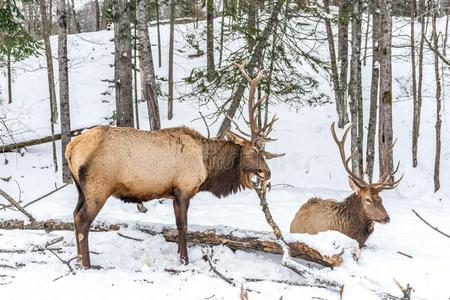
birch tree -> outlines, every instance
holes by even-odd
[[[70,131],[71,131],[70,118],[69,89],[68,73],[67,54],[67,22],[66,13],[67,13],[65,0],[58,0],[57,5],[58,29],[58,53],[59,75],[59,93],[60,99],[61,121],[62,167],[62,178],[64,183],[71,183],[72,181],[71,173],[66,159],[65,158],[65,151],[71,138]]]
[[[379,40],[380,18],[378,8],[378,0],[371,0],[370,5],[372,6],[371,10],[373,15],[372,20],[372,71],[370,95],[370,102],[368,126],[366,156],[366,173],[369,179],[369,182],[372,182],[374,165],[375,149],[376,128],[377,116],[378,91],[379,81]]]
[[[361,0],[353,0],[352,21],[352,38],[351,42],[352,48],[350,74],[350,81],[351,83],[349,88],[350,100],[350,107],[352,127],[351,132],[351,136],[352,152],[356,149],[356,153],[352,158],[352,170],[361,175],[363,174],[363,124],[362,82],[361,69],[361,52],[362,30],[361,22],[362,16],[362,4]]]
[[[392,31],[392,19],[391,14],[392,0],[380,0],[380,40],[379,44],[380,48],[380,82],[379,105],[379,131],[378,138],[380,151],[379,152],[380,157],[379,161],[380,167],[380,174],[383,174],[387,171],[392,171],[393,166],[392,147],[393,138],[392,117],[392,64],[391,59]],[[386,153],[387,157],[387,161],[385,164],[382,158],[383,153]]]
[[[114,57],[115,73],[115,82],[116,116],[117,126],[130,127],[134,127],[133,107],[132,88],[132,47],[131,38],[130,15],[130,2],[127,0],[113,0],[114,41],[115,47]]]
[[[151,46],[147,24],[148,22],[148,17],[147,0],[138,0],[138,24],[139,46],[139,54],[142,95],[147,104],[150,127],[150,130],[160,130],[160,117],[156,89],[156,81]]]

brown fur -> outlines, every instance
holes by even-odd
[[[74,213],[78,254],[83,267],[90,267],[89,253],[87,238],[91,224],[107,199],[112,195],[126,202],[141,202],[159,198],[174,198],[174,209],[179,236],[179,250],[182,260],[188,262],[186,245],[187,213],[190,198],[200,191],[209,191],[219,197],[234,193],[243,188],[251,188],[250,177],[254,175],[269,177],[270,173],[262,154],[255,149],[250,142],[230,133],[229,141],[207,139],[192,129],[184,127],[164,129],[152,132],[127,128],[100,126],[89,130],[71,141],[67,147],[65,155],[79,192],[79,200]]]
[[[319,198],[312,198],[302,205],[296,214],[291,224],[290,229],[291,233],[303,233],[316,234],[320,232],[331,230],[338,231],[358,241],[361,248],[363,246],[370,235],[373,231],[374,222],[384,223],[389,222],[389,217],[378,194],[379,191],[371,187],[365,187],[359,186],[350,179],[350,184],[355,192],[341,202],[331,199],[323,200]]]

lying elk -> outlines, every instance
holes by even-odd
[[[256,107],[263,99],[254,104],[253,98],[258,84],[262,77],[262,71],[252,80],[245,71],[243,65],[237,65],[249,82],[249,123],[251,131],[250,140],[231,132],[227,133],[227,140],[208,139],[192,129],[184,127],[164,129],[152,132],[128,128],[101,126],[89,130],[76,138],[69,143],[65,155],[79,193],[78,203],[73,213],[74,218],[78,260],[82,267],[87,268],[91,267],[88,240],[90,226],[108,198],[112,195],[126,202],[140,202],[161,198],[172,198],[178,233],[178,252],[183,263],[188,264],[188,257],[186,240],[187,224],[187,215],[190,199],[200,191],[208,191],[219,197],[225,196],[246,188],[252,188],[252,177],[268,180],[271,174],[265,160],[280,156],[264,151],[264,142],[270,139],[267,136],[276,120],[275,116],[266,126],[258,128],[254,114]]]
[[[345,141],[351,125],[346,129],[341,140],[337,138],[333,122],[331,129],[334,140],[338,146],[342,162],[348,175],[350,186],[354,192],[342,202],[338,202],[333,199],[323,200],[319,198],[312,198],[302,205],[296,214],[291,224],[290,229],[291,233],[305,233],[314,234],[325,231],[332,230],[338,231],[356,240],[359,244],[361,248],[373,231],[374,222],[378,222],[384,224],[389,222],[390,218],[383,205],[379,193],[383,190],[396,188],[403,176],[396,181],[391,182],[391,177],[398,171],[399,163],[394,171],[384,173],[380,178],[378,183],[372,184],[365,182],[362,176],[358,176],[350,170],[348,164],[352,157],[356,152],[354,151],[347,159],[345,153]],[[383,152],[383,161],[387,164],[387,157],[386,152]]]

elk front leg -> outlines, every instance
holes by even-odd
[[[187,241],[186,237],[187,233],[187,213],[189,205],[189,201],[190,199],[186,197],[182,197],[181,195],[175,195],[175,199],[173,203],[176,222],[178,233],[178,251],[180,258],[181,262],[186,265],[189,263],[187,247]]]

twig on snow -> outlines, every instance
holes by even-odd
[[[400,299],[403,300],[410,300],[411,298],[411,293],[413,289],[410,284],[406,284],[408,285],[405,287],[403,287],[395,278],[394,280],[395,284],[397,285],[402,292],[403,294],[403,298]]]
[[[119,232],[116,233],[121,237],[132,240],[140,242],[142,242],[145,240],[138,238],[132,237],[121,233]]]
[[[70,272],[71,273],[75,272],[74,271],[70,264],[71,260],[67,261],[61,258],[56,252],[57,249],[51,248],[50,247],[64,240],[64,237],[58,237],[54,239],[47,242],[43,245],[41,246],[37,246],[33,247],[32,252],[43,251],[48,251],[58,258],[61,262],[67,266]]]
[[[30,205],[35,203],[43,199],[60,190],[64,188],[70,184],[65,184],[49,192],[44,195],[39,197],[36,199],[29,202],[23,206],[25,208]]]
[[[211,269],[216,275],[227,283],[233,286],[236,286],[236,284],[232,278],[229,278],[227,277],[217,270],[215,266],[213,265],[212,260],[213,250],[210,248],[206,248],[203,252],[204,254],[203,259],[207,261]]]
[[[1,188],[0,190],[0,196],[2,196],[4,198],[14,206],[21,212],[26,216],[27,216],[30,222],[34,222],[35,220],[35,218],[22,207],[17,201],[4,191]]]
[[[434,230],[443,235],[447,237],[448,238],[450,238],[450,235],[446,233],[445,233],[438,228],[432,225],[428,222],[422,217],[413,209],[411,209],[416,216],[427,225]]]
[[[314,279],[314,283],[319,283],[319,284],[328,286],[331,289],[337,290],[340,288],[341,284],[337,282],[318,277],[318,276],[313,274],[308,270],[304,267],[292,259],[291,252],[288,244],[285,240],[283,236],[279,227],[274,220],[271,213],[266,199],[267,183],[265,180],[262,180],[258,183],[254,183],[254,188],[260,200],[260,205],[264,213],[267,223],[272,227],[274,234],[277,239],[277,243],[282,247],[283,251],[282,265],[286,267],[303,277],[307,274],[311,275]]]
[[[404,256],[412,259],[414,257],[410,255],[400,251],[397,251],[397,253]]]

